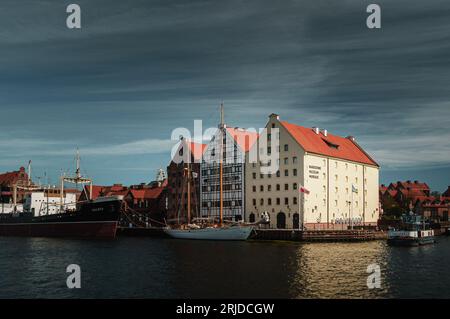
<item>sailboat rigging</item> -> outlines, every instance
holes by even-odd
[[[223,186],[224,180],[224,169],[223,165],[224,159],[224,140],[226,132],[226,127],[224,121],[224,108],[222,102],[220,113],[221,111],[219,130],[218,134],[220,138],[219,157],[219,218],[218,223],[215,219],[205,218],[200,218],[192,219],[191,212],[191,194],[190,190],[192,179],[192,170],[189,162],[186,167],[187,197],[187,213],[186,224],[181,224],[173,226],[167,226],[164,230],[168,235],[174,238],[185,239],[208,240],[247,240],[254,229],[253,225],[246,225],[239,223],[224,223],[224,209],[224,190]]]

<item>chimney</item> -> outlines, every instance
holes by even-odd
[[[319,127],[312,127],[312,128],[316,135],[317,134],[318,135],[320,131]]]
[[[355,140],[357,139],[353,136],[347,136],[346,138],[352,141],[353,142],[357,141]]]

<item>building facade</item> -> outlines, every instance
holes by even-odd
[[[246,202],[247,220],[251,222],[264,212],[270,213],[270,228],[289,228],[298,229],[302,222],[307,229],[344,229],[351,225],[356,226],[375,226],[379,217],[379,166],[356,142],[353,137],[345,138],[329,134],[326,130],[303,127],[280,120],[278,115],[271,114],[263,135],[267,137],[267,150],[259,149],[259,152],[273,152],[271,145],[276,137],[278,142],[278,169],[275,174],[260,174],[264,163],[247,163],[246,176]],[[302,187],[308,194],[300,191]]]
[[[223,219],[230,220],[238,221],[246,219],[245,209],[246,179],[246,160],[248,152],[258,139],[258,133],[240,128],[232,128],[225,125],[217,130],[206,147],[201,165],[200,179],[201,197],[201,217],[219,218],[220,214],[220,164],[223,160],[222,196],[223,206]]]

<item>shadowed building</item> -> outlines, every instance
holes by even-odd
[[[193,176],[190,189],[191,203],[191,211],[194,216],[198,216],[200,209],[199,205],[200,199],[200,165],[203,153],[207,144],[196,143],[183,138],[180,141],[178,148],[167,168],[168,182],[167,186],[168,200],[167,223],[182,222],[187,215],[187,180],[186,171],[187,173],[188,164]]]

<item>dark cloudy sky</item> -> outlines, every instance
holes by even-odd
[[[224,0],[220,1],[78,0],[2,0],[0,6],[0,171],[12,170],[32,159],[34,164],[34,177],[43,176],[46,170],[54,183],[61,170],[72,168],[75,149],[79,147],[82,153],[83,170],[101,184],[120,182],[127,184],[153,180],[157,168],[166,166],[169,160],[171,131],[177,127],[193,127],[193,119],[204,119],[204,126],[217,125],[218,105],[223,98],[226,106],[226,120],[232,126],[263,128],[269,113],[276,112],[283,119],[306,126],[318,126],[340,135],[353,135],[382,166],[381,182],[402,179],[424,179],[436,190],[443,191],[450,182],[450,0],[398,0],[394,1],[330,0],[322,1]],[[382,30],[369,30],[366,26],[366,5],[377,2],[382,7]],[[69,30],[66,26],[66,5],[77,2],[82,8],[82,30]]]

